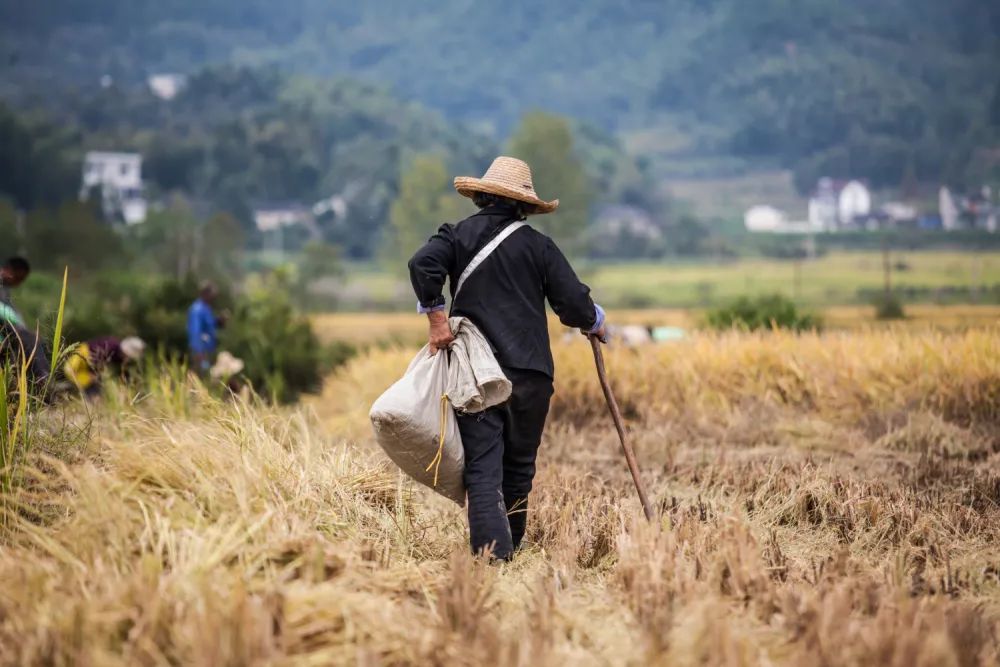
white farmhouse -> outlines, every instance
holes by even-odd
[[[837,196],[833,179],[824,178],[819,180],[816,190],[808,203],[808,218],[809,226],[816,231],[832,231],[836,229],[838,217]]]
[[[103,152],[93,151],[86,154],[83,166],[80,196],[84,201],[95,191],[100,195],[103,213],[110,220],[121,220],[128,224],[137,224],[145,221],[147,213],[147,203],[143,193],[143,185],[141,172],[142,156],[136,153]]]
[[[183,89],[186,85],[187,79],[184,75],[168,73],[150,75],[147,79],[147,83],[151,92],[157,97],[163,100],[168,101],[176,97]]]
[[[759,205],[752,207],[745,212],[744,217],[745,228],[751,232],[779,232],[784,230],[787,225],[786,215],[779,209],[765,205]]]
[[[262,203],[256,206],[253,211],[254,222],[258,230],[262,232],[268,232],[279,231],[286,227],[302,225],[310,226],[313,222],[313,217],[311,209],[297,202],[276,202],[272,203]]]
[[[870,216],[872,208],[872,198],[869,190],[861,181],[853,180],[845,184],[840,190],[838,196],[838,218],[841,225],[849,225],[862,224]]]
[[[872,199],[870,191],[862,182],[855,180],[841,182],[828,178],[823,178],[818,181],[817,187],[808,204],[808,215],[810,226],[817,231],[833,231],[847,227],[863,227],[871,215],[872,209]]]

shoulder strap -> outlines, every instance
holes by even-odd
[[[520,221],[516,221],[507,226],[488,243],[482,247],[469,263],[460,276],[454,293],[453,300],[456,299],[464,284],[468,278],[489,256],[505,240],[512,234],[521,228],[528,226],[526,222]]]

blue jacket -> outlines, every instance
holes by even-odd
[[[211,354],[217,349],[216,318],[211,308],[206,302],[199,298],[191,306],[188,311],[187,329],[189,349],[196,354]]]

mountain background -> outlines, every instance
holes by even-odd
[[[28,113],[48,119],[45,150],[58,152],[61,140],[71,151],[110,144],[144,150],[154,187],[208,191],[229,210],[245,214],[248,198],[307,199],[344,187],[353,173],[379,174],[385,192],[367,192],[368,218],[383,215],[397,186],[400,162],[413,152],[445,145],[450,168],[477,169],[504,144],[524,113],[538,108],[569,117],[592,174],[604,177],[603,198],[612,200],[667,180],[787,172],[799,193],[806,193],[820,176],[864,178],[875,188],[930,192],[943,182],[966,188],[998,180],[1000,160],[1000,3],[969,0],[844,0],[694,0],[490,3],[450,0],[422,4],[393,0],[352,3],[317,0],[33,0],[0,0],[0,94],[12,116]],[[144,90],[146,76],[165,72],[186,74],[192,84],[167,106]],[[370,252],[371,238],[351,252]]]

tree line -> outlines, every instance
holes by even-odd
[[[25,214],[31,233],[64,223],[66,244],[94,267],[100,263],[86,248],[121,262],[122,251],[138,256],[157,248],[154,264],[171,274],[188,259],[219,254],[197,251],[215,226],[232,229],[214,236],[250,250],[269,247],[270,242],[254,228],[254,207],[288,201],[304,207],[335,197],[342,206],[320,213],[312,230],[294,230],[282,235],[287,250],[297,251],[306,241],[338,247],[344,258],[369,259],[397,254],[429,234],[424,219],[452,223],[462,216],[464,201],[450,190],[452,175],[481,175],[495,155],[504,152],[526,159],[534,167],[539,191],[563,199],[560,211],[540,224],[580,254],[587,250],[588,222],[601,203],[626,203],[646,210],[657,225],[671,225],[670,203],[658,193],[647,164],[629,155],[616,138],[596,127],[543,111],[526,113],[507,141],[444,119],[418,105],[407,104],[368,84],[342,79],[315,79],[281,73],[272,68],[221,67],[200,71],[177,98],[164,102],[139,86],[68,92],[54,105],[15,110],[0,106],[0,159],[9,166],[0,177],[0,193]],[[76,201],[85,150],[135,150],[143,155],[143,174],[154,211],[148,222],[122,235],[96,225],[93,207],[65,204]]]
[[[794,170],[800,190],[812,188],[816,174],[865,178],[878,186],[914,181],[967,183],[995,177],[997,166],[987,149],[1000,141],[1000,81],[995,70],[1000,53],[1000,5],[976,0],[891,2],[804,0],[671,0],[623,3],[618,0],[480,3],[445,0],[419,8],[420,21],[412,21],[414,9],[395,0],[374,0],[356,5],[295,0],[277,4],[251,0],[88,2],[0,0],[0,88],[19,100],[42,94],[37,81],[96,82],[103,73],[131,85],[154,71],[196,72],[205,62],[251,62],[324,77],[345,73],[390,85],[401,98],[418,100],[454,119],[490,123],[506,137],[527,108],[543,108],[588,121],[606,129],[686,127],[687,146],[666,156],[675,169],[691,156],[724,155]],[[234,140],[256,137],[248,128],[230,127]],[[470,75],[469,64],[504,63]],[[311,164],[321,172],[323,155],[314,155]]]

